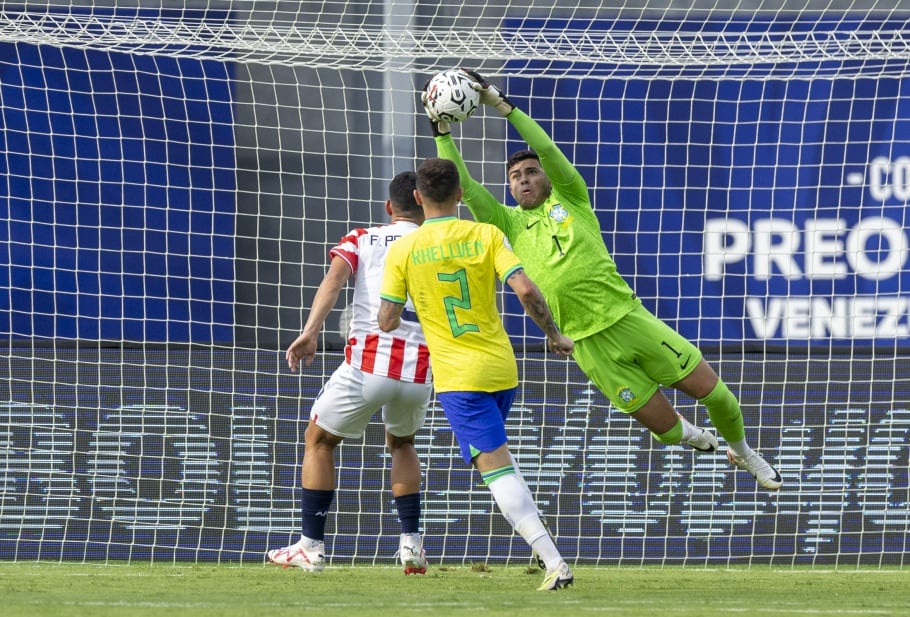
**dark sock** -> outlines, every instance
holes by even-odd
[[[314,540],[324,540],[326,522],[328,511],[331,506],[334,496],[334,490],[316,490],[303,488],[301,499],[301,517],[302,535]]]
[[[421,495],[419,492],[411,494],[395,497],[395,502],[397,507],[399,520],[401,524],[401,533],[420,533],[421,503]]]

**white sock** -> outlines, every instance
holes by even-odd
[[[556,546],[540,519],[536,505],[527,486],[520,477],[513,474],[508,474],[492,481],[488,486],[501,512],[506,519],[545,563],[548,570],[555,568],[562,559]]]
[[[512,464],[516,476],[527,489],[530,493],[530,489],[528,486],[515,459],[513,454],[510,452],[509,454]],[[537,512],[539,517],[543,518],[542,512],[537,507]],[[536,502],[535,507],[536,509]],[[532,497],[533,500],[533,494]]]
[[[556,569],[563,560],[559,551],[548,532],[536,540],[531,545],[532,549],[544,563],[547,573]]]
[[[681,443],[687,443],[691,440],[701,435],[702,429],[693,425],[686,419],[680,416],[680,418],[682,425],[683,431]]]
[[[752,450],[745,440],[734,442],[728,442],[728,448],[739,458],[744,458],[750,454]]]

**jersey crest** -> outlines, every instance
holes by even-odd
[[[561,223],[565,222],[568,218],[569,214],[565,207],[560,204],[556,204],[551,207],[548,214],[556,223]]]
[[[626,403],[632,403],[636,398],[635,394],[633,393],[631,389],[627,387],[624,387],[619,390],[618,395],[621,400]]]

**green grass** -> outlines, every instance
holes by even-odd
[[[304,611],[316,611],[321,616],[365,616],[486,617],[490,616],[563,617],[586,615],[669,617],[744,616],[910,616],[910,570],[866,569],[691,568],[576,567],[576,586],[556,592],[535,592],[542,577],[541,572],[522,567],[432,567],[426,576],[405,577],[396,567],[332,567],[318,574],[258,565],[57,564],[0,562],[0,615],[6,617],[129,616],[223,616],[296,615]]]

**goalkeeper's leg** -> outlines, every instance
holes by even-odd
[[[702,359],[694,371],[673,386],[705,404],[710,420],[722,437],[726,440],[728,447],[727,457],[733,465],[749,472],[762,487],[773,490],[780,488],[782,481],[780,474],[756,452],[746,442],[744,421],[739,401],[713,369]]]
[[[705,404],[711,422],[728,443],[728,459],[736,466],[749,471],[763,488],[774,490],[783,484],[779,473],[758,454],[751,449],[746,441],[743,419],[738,401],[692,343],[644,309],[640,309],[628,314],[615,324],[595,334],[576,341],[574,356],[580,367],[617,408],[627,413],[650,430],[656,439],[665,444],[686,444],[702,451],[713,451],[717,446],[717,439],[707,431],[691,424],[680,416],[660,389],[660,384],[668,384]]]

